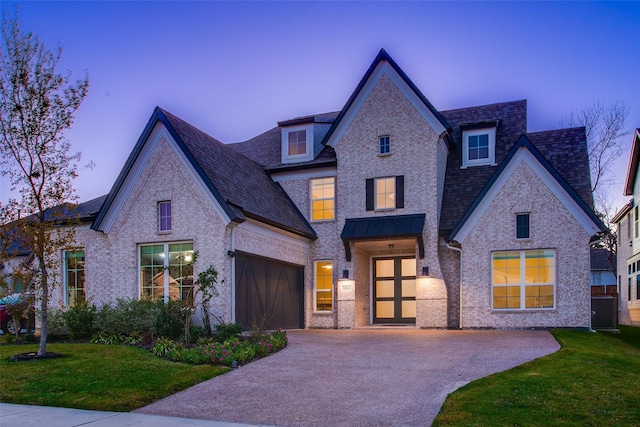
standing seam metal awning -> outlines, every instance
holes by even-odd
[[[402,215],[378,217],[358,218],[346,219],[341,235],[345,249],[346,259],[349,263],[351,259],[350,241],[377,240],[392,238],[396,239],[401,238],[413,237],[417,239],[420,259],[424,259],[424,246],[422,232],[423,232],[425,219],[426,214],[414,214],[410,215]]]

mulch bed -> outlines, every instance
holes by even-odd
[[[22,353],[11,356],[9,358],[10,361],[25,361],[36,360],[49,359],[61,357],[65,356],[61,353],[50,352],[46,352],[45,355],[40,356],[35,352],[28,352],[26,353]]]

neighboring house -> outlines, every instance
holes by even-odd
[[[613,269],[616,265],[616,255],[611,253],[609,250],[602,248],[592,248],[590,252],[591,265],[590,272],[591,295],[617,295],[618,291],[616,276]]]
[[[617,226],[617,239],[618,243],[617,254],[617,268],[619,292],[619,324],[640,326],[640,202],[640,176],[638,166],[640,162],[640,129],[635,129],[624,190],[624,195],[634,198],[620,210],[612,220]]]
[[[86,299],[86,281],[84,275],[85,254],[86,247],[91,247],[96,235],[90,227],[107,196],[103,196],[83,203],[77,204],[65,204],[53,209],[48,209],[45,213],[45,218],[51,217],[54,211],[56,221],[65,221],[69,219],[74,221],[76,232],[76,246],[60,253],[61,267],[65,274],[58,272],[60,281],[55,288],[51,298],[52,305],[61,306],[71,304],[75,298]],[[27,246],[15,233],[16,227],[5,227],[6,234],[2,234],[5,245],[0,248],[8,256],[4,263],[0,263],[0,275],[5,276],[11,283],[12,279],[11,274],[17,267],[19,263],[33,263],[33,256]],[[99,259],[94,264],[99,265]],[[14,282],[9,285],[16,285]]]
[[[515,101],[439,112],[383,49],[377,56],[341,111],[290,119],[247,141],[225,145],[163,109],[156,108],[92,225],[82,236],[86,295],[98,304],[122,297],[179,297],[193,282],[193,275],[213,264],[223,279],[210,311],[221,320],[233,320],[248,325],[266,318],[270,328],[357,328],[371,325],[408,324],[424,328],[590,327],[590,241],[605,229],[594,213],[584,128],[577,128],[528,133],[526,101]],[[195,250],[200,254],[195,267],[189,263]]]

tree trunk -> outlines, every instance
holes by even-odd
[[[38,356],[42,356],[46,355],[46,348],[48,333],[48,275],[44,259],[38,258],[42,283],[41,281],[41,323],[40,338]]]

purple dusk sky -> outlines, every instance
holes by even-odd
[[[91,90],[76,115],[75,126],[66,134],[74,150],[83,152],[83,163],[94,161],[94,170],[83,169],[75,185],[83,202],[108,192],[156,106],[161,106],[225,143],[243,141],[274,127],[278,121],[304,115],[341,109],[381,47],[386,50],[438,110],[521,99],[528,99],[530,132],[557,128],[562,116],[596,99],[606,102],[621,100],[630,105],[629,128],[640,127],[640,2],[239,2],[79,2],[15,2],[1,0],[2,16],[18,4],[22,31],[37,33],[51,50],[60,44],[64,51],[59,71],[71,70],[78,79],[88,72]],[[616,183],[611,189],[619,207],[625,199],[621,195],[627,165],[628,149],[616,168]],[[7,180],[0,181],[0,202],[10,198]]]

